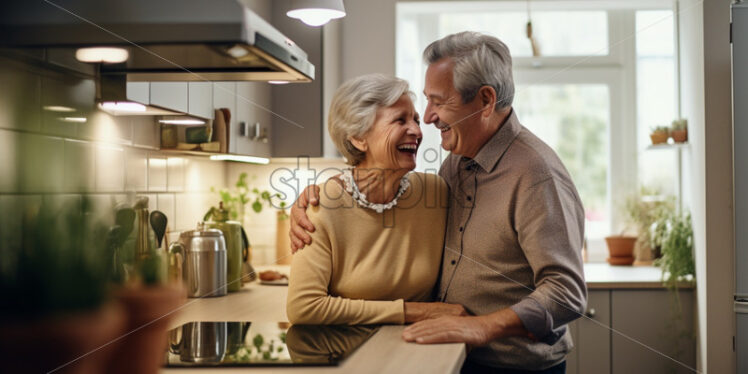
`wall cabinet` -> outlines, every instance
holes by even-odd
[[[323,45],[323,27],[309,27],[298,20],[287,17],[282,6],[273,6],[272,24],[308,54],[308,59],[315,67],[315,76],[313,81],[308,83],[297,83],[282,85],[273,85],[272,90],[272,111],[277,114],[272,117],[272,126],[274,135],[272,151],[274,157],[297,157],[301,156],[318,157],[323,157],[323,138],[325,130],[323,116],[323,95],[324,64],[322,59]]]
[[[214,118],[213,107],[213,82],[188,82],[188,113],[200,117],[210,119]]]
[[[271,102],[269,84],[264,82],[237,82],[236,87],[236,120],[237,126],[236,131],[232,130],[232,137],[236,137],[236,153],[244,155],[263,157],[271,157],[273,136],[271,125]],[[242,128],[244,128],[244,134],[242,134]]]
[[[189,113],[188,94],[188,82],[152,82],[150,85],[150,104],[164,108],[184,113]]]
[[[575,346],[567,357],[567,373],[573,374],[598,373],[622,374],[627,373],[692,373],[696,363],[694,328],[694,295],[691,289],[679,290],[678,301],[671,292],[663,289],[622,289],[602,290],[589,290],[588,306],[586,314],[588,318],[580,318],[569,325]]]

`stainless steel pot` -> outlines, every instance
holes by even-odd
[[[172,243],[169,248],[169,272],[172,278],[181,279],[187,289],[188,297],[222,296],[227,294],[227,259],[225,239],[223,233],[216,229],[205,229],[201,221],[197,229],[183,232],[180,236],[179,241]]]
[[[170,352],[180,356],[180,360],[184,362],[205,363],[220,363],[225,356],[227,345],[227,322],[191,322],[182,326],[181,330],[175,330],[171,332],[170,341]]]

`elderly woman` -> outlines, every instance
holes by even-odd
[[[407,82],[393,77],[376,74],[359,77],[347,82],[338,89],[332,101],[328,124],[330,134],[336,146],[352,167],[343,171],[342,175],[330,179],[321,188],[319,206],[309,208],[307,215],[316,228],[311,245],[293,255],[287,304],[287,316],[294,324],[400,324],[443,315],[462,315],[465,309],[458,305],[445,304],[425,306],[422,302],[430,300],[439,272],[445,233],[447,188],[444,181],[436,175],[411,172],[416,167],[416,153],[422,138],[418,114],[415,110]]]

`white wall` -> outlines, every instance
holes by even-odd
[[[342,20],[342,77],[344,81],[363,74],[374,73],[395,74],[395,29],[396,25],[395,12],[396,0],[346,0],[345,4],[347,15]]]
[[[705,145],[706,218],[706,273],[706,302],[707,307],[706,371],[712,373],[727,373],[735,370],[735,355],[732,350],[733,342],[732,337],[735,330],[733,306],[734,284],[734,240],[732,159],[731,72],[731,60],[729,38],[730,8],[731,0],[708,0],[703,3],[704,11],[704,53],[705,125],[704,135]]]
[[[734,314],[732,310],[733,280],[734,274],[732,193],[731,114],[729,24],[729,0],[679,0],[679,6],[682,100],[681,105],[683,116],[689,119],[690,165],[691,209],[693,216],[697,281],[698,343],[697,366],[701,371],[715,373],[729,373],[735,371],[735,356],[732,349],[732,337],[734,333]]]

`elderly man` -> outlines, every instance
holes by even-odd
[[[565,356],[572,347],[571,337],[565,325],[580,316],[586,304],[586,293],[581,256],[584,225],[584,211],[576,189],[566,169],[552,149],[521,125],[512,108],[514,89],[510,54],[507,47],[495,37],[465,31],[441,39],[426,47],[424,58],[428,65],[424,93],[429,100],[423,119],[441,131],[442,147],[451,152],[438,173],[449,185],[450,193],[448,219],[440,280],[436,295],[439,301],[463,305],[471,316],[438,318],[417,322],[404,330],[403,339],[419,343],[464,342],[472,347],[462,372],[519,373],[524,372],[565,373]],[[295,250],[310,239],[302,228],[311,229],[304,213],[306,198],[302,197],[292,213],[293,219],[291,235]]]

